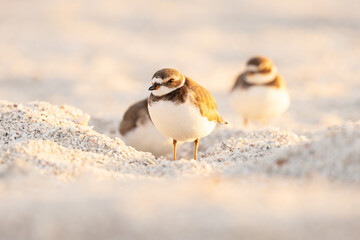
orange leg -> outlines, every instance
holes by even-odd
[[[244,126],[248,126],[248,119],[246,118],[243,119],[243,124]]]
[[[173,139],[174,153],[174,160],[176,160],[176,150],[177,140]]]
[[[198,138],[193,142],[195,143],[195,147],[194,160],[198,159],[197,158],[197,154],[198,146],[199,139]]]

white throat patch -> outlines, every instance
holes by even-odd
[[[256,73],[250,76],[251,75],[246,75],[246,82],[250,83],[251,84],[265,84],[270,82],[274,80],[277,74],[277,69],[274,67],[273,67],[271,72],[269,73],[263,74],[265,73]]]
[[[158,96],[162,96],[167,94],[183,86],[185,82],[185,77],[183,77],[183,80],[180,86],[174,88],[170,88],[165,86],[160,86],[157,90],[153,90],[151,91],[153,95]],[[160,84],[164,82],[163,79],[157,78],[153,78],[152,81],[153,84],[156,83]]]

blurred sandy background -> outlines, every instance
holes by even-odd
[[[335,163],[338,157],[357,166],[359,140],[360,100],[360,2],[356,0],[312,0],[297,1],[265,0],[243,1],[230,0],[216,1],[111,1],[90,0],[86,1],[56,0],[0,0],[0,99],[20,103],[37,100],[43,100],[58,105],[67,104],[75,106],[90,114],[98,131],[112,134],[128,105],[147,96],[150,80],[154,72],[165,67],[176,68],[210,90],[216,98],[219,110],[230,123],[229,129],[215,133],[203,141],[202,147],[211,146],[209,157],[195,163],[185,160],[173,164],[165,159],[157,160],[154,172],[161,174],[162,167],[181,176],[173,179],[159,177],[151,180],[144,169],[128,168],[135,173],[101,182],[91,175],[82,176],[72,182],[60,182],[56,177],[32,172],[37,167],[27,163],[16,163],[8,172],[0,173],[0,235],[5,239],[77,239],[116,239],[121,236],[127,239],[360,239],[359,168],[344,170]],[[302,153],[300,148],[291,148],[285,154],[299,161],[289,171],[272,175],[266,162],[260,163],[245,159],[234,171],[235,178],[230,174],[223,179],[206,177],[217,158],[218,151],[214,142],[235,136],[251,143],[251,133],[242,131],[241,119],[228,107],[227,93],[249,57],[260,54],[272,58],[287,81],[292,100],[291,109],[281,118],[270,124],[298,135],[304,134],[314,140],[318,134],[321,138],[315,145],[314,154],[310,151]],[[301,158],[320,160],[316,163],[308,162],[309,166],[314,166],[336,179],[353,179],[351,183],[301,175]],[[273,137],[293,135],[275,131],[265,131],[256,134]],[[111,174],[100,168],[97,178]],[[255,155],[263,143],[259,141],[251,154]],[[181,171],[193,173],[192,178],[183,177]],[[331,130],[321,131],[332,125],[343,126]],[[253,178],[244,177],[251,173],[261,173]],[[321,169],[321,160],[325,161],[327,169]],[[116,167],[120,176],[122,167],[120,162]],[[66,169],[73,166],[55,162]],[[286,148],[280,140],[274,143]],[[133,151],[136,156],[143,156]]]
[[[301,119],[302,124],[329,125],[341,122],[345,119],[358,119],[357,111],[360,107],[359,91],[360,31],[359,2],[355,0],[343,1],[334,0],[300,1],[261,0],[249,1],[65,1],[1,1],[0,16],[0,95],[2,99],[20,102],[32,100],[45,100],[55,104],[70,104],[78,107],[95,117],[120,119],[128,104],[148,95],[147,89],[153,73],[164,66],[178,69],[209,89],[216,97],[224,114],[232,115],[222,98],[231,86],[236,75],[242,70],[247,59],[251,56],[261,54],[272,58],[279,68],[281,74],[287,79],[296,111],[291,111],[288,115],[293,120]],[[313,111],[325,112],[317,115]]]

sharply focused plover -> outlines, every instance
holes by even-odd
[[[206,89],[187,77],[183,75],[177,70],[168,68],[157,71],[152,78],[152,85],[149,89],[151,93],[148,100],[148,106],[150,115],[153,122],[157,129],[164,135],[173,139],[174,151],[174,160],[176,160],[176,147],[177,141],[183,141],[187,142],[194,141],[195,145],[195,150],[194,159],[197,159],[197,151],[199,138],[209,135],[214,129],[217,123],[226,123],[220,115],[213,97]]]
[[[286,86],[284,79],[279,75],[277,69],[269,58],[262,57],[253,57],[247,63],[246,70],[237,79],[231,91],[230,100],[231,105],[235,111],[236,111],[244,118],[244,125],[247,125],[248,120],[257,120],[264,124],[270,119],[278,116],[285,112],[289,106],[290,102],[290,98]]]
[[[156,129],[151,120],[149,114],[148,109],[147,98],[130,106],[125,113],[119,127],[120,134],[122,135],[122,138],[127,145],[131,146],[140,151],[150,152],[157,157],[171,153],[172,149],[172,139],[164,136]]]

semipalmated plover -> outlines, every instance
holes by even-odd
[[[286,86],[284,79],[279,75],[277,69],[269,58],[261,57],[253,57],[247,63],[246,70],[238,77],[231,91],[230,102],[234,110],[238,112],[244,118],[244,125],[247,125],[248,120],[256,120],[265,123],[270,119],[278,116],[285,112],[289,106],[290,102],[290,98]]]
[[[183,141],[187,142],[194,141],[195,148],[194,158],[196,161],[199,138],[209,135],[214,129],[217,123],[226,123],[220,115],[213,97],[206,89],[187,77],[183,75],[177,70],[168,68],[157,71],[152,78],[152,85],[149,89],[151,93],[148,100],[148,106],[150,115],[153,122],[157,129],[164,135],[173,139],[174,151],[174,160],[176,160],[176,147],[177,141]]]
[[[122,138],[127,145],[131,146],[140,151],[150,152],[157,157],[169,154],[172,150],[172,139],[164,136],[159,132],[153,124],[151,120],[149,114],[148,109],[147,98],[130,106],[125,113],[119,127],[120,134],[122,135]]]

